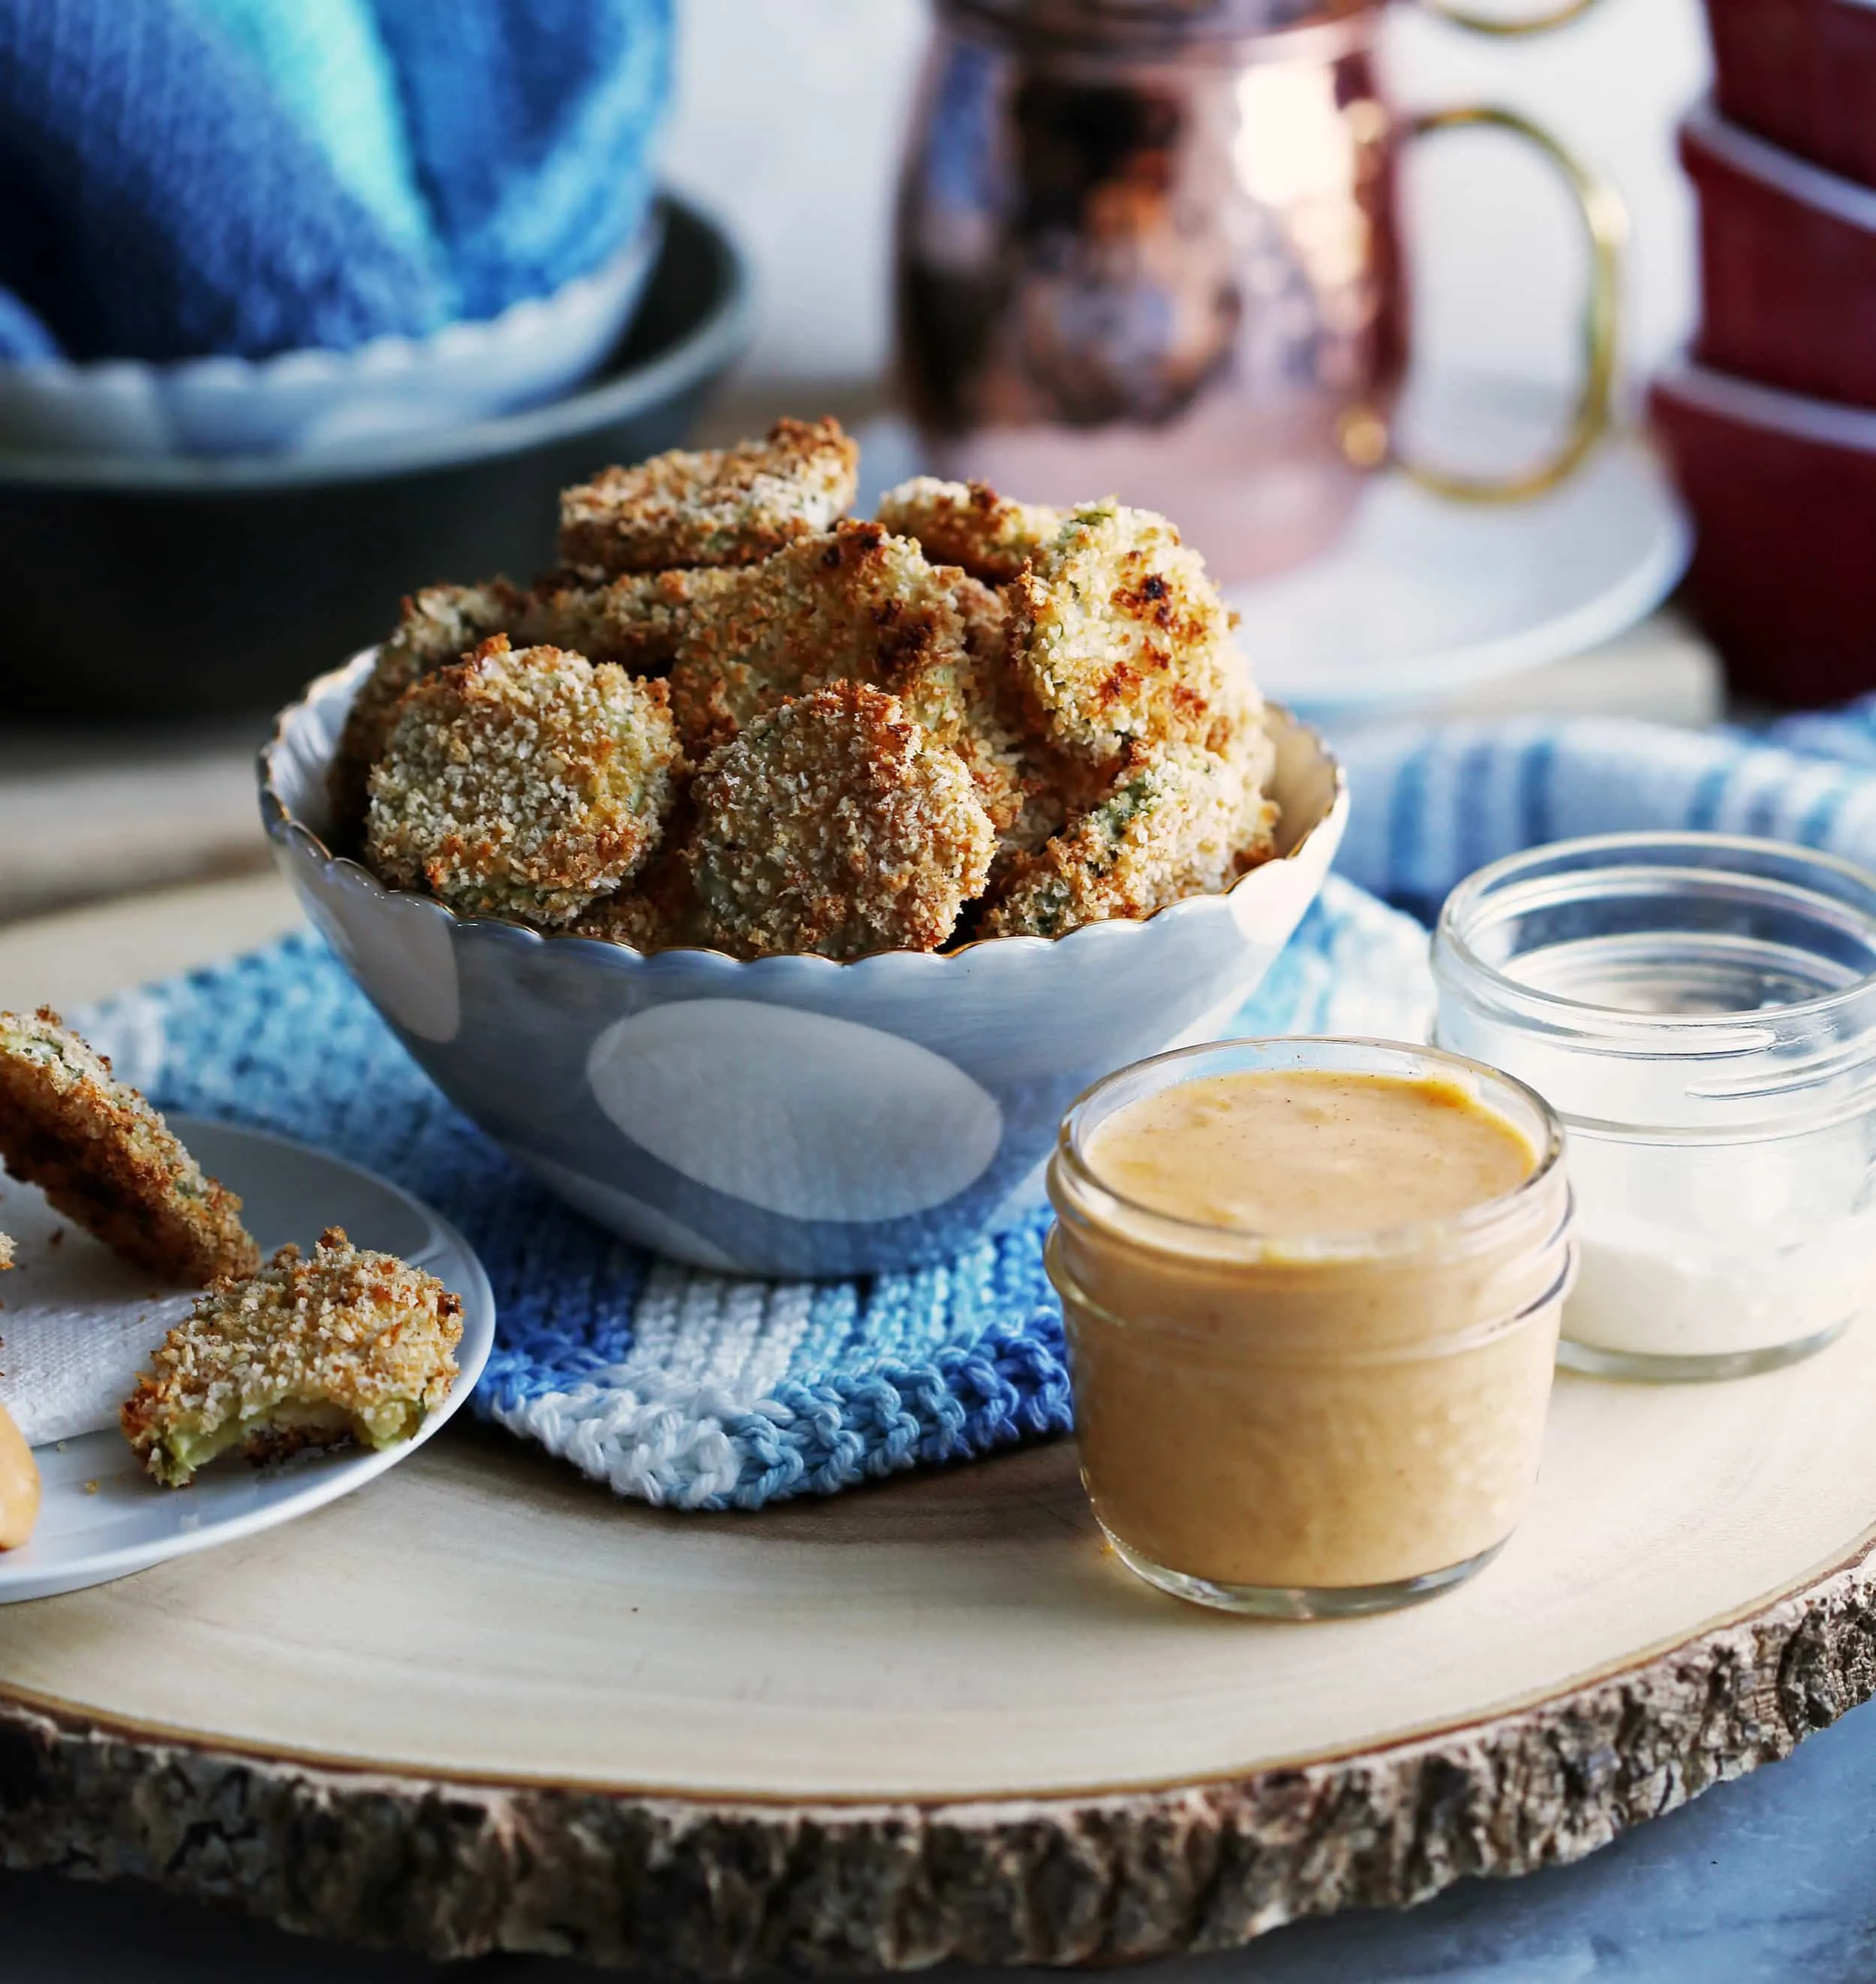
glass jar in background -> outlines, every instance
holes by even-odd
[[[1732,1377],[1786,1364],[1824,1347],[1869,1299],[1876,1278],[1876,876],[1796,846],[1718,834],[1606,836],[1538,847],[1489,866],[1463,882],[1445,903],[1433,944],[1439,1044],[1506,1068],[1543,1093],[1566,1127],[1577,1203],[1581,1272],[1565,1315],[1560,1360],[1596,1375],[1670,1380]]]
[[[1335,1617],[1388,1610],[1452,1588],[1489,1563],[1523,1516],[1536,1478],[1563,1300],[1571,1275],[1570,1201],[1557,1124],[1541,1099],[1510,1077],[1432,1049],[1369,1041],[1292,1038],[1228,1042],[1177,1051],[1127,1067],[1089,1090],[1065,1118],[1048,1181],[1057,1218],[1046,1258],[1064,1309],[1082,1476],[1097,1518],[1123,1561],[1151,1584],[1194,1602],[1256,1617]],[[1332,1232],[1271,1235],[1170,1215],[1126,1197],[1100,1175],[1098,1132],[1131,1104],[1209,1077],[1295,1073],[1437,1084],[1499,1122],[1529,1161],[1516,1186],[1448,1216],[1365,1230],[1359,1214],[1368,1201],[1338,1151],[1324,1153],[1324,1187],[1338,1197]]]
[[[896,277],[899,371],[933,469],[1030,500],[1064,504],[1108,494],[1171,514],[1224,581],[1256,578],[1324,550],[1348,524],[1367,472],[1392,459],[1389,424],[1407,365],[1407,280],[1395,179],[1399,141],[1426,130],[1490,124],[1533,142],[1564,172],[1582,206],[1595,263],[1584,324],[1585,377],[1569,437],[1551,459],[1500,481],[1412,471],[1443,494],[1481,498],[1537,494],[1572,471],[1606,424],[1613,372],[1620,203],[1542,132],[1509,112],[1476,109],[1397,119],[1375,76],[1379,0],[935,0],[936,28],[907,151],[899,206]],[[1574,16],[1589,0],[1569,0],[1553,14],[1514,25],[1526,32]],[[1512,25],[1454,15],[1464,25],[1505,33]]]

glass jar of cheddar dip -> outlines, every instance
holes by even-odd
[[[1533,1490],[1573,1248],[1561,1131],[1543,1099],[1515,1078],[1441,1051],[1376,1041],[1296,1038],[1231,1042],[1170,1052],[1119,1071],[1084,1094],[1064,1121],[1048,1181],[1057,1218],[1047,1258],[1065,1313],[1083,1477],[1098,1520],[1123,1561],[1150,1583],[1186,1599],[1242,1614],[1297,1618],[1348,1616],[1393,1607],[1451,1587],[1482,1567],[1512,1533]]]
[[[1564,1317],[1560,1357],[1566,1366],[1605,1376],[1670,1381],[1742,1376],[1814,1353],[1838,1336],[1876,1285],[1876,876],[1841,860],[1784,843],[1695,833],[1600,836],[1537,847],[1480,870],[1449,896],[1434,940],[1439,1043],[1509,1069],[1544,1094],[1569,1130],[1582,1268]]]

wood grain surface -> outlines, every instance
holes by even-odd
[[[1066,1444],[750,1516],[676,1515],[622,1502],[492,1431],[454,1429],[373,1488],[279,1533],[87,1593],[0,1613],[0,1861],[151,1879],[299,1927],[451,1955],[531,1949],[725,1976],[774,1966],[909,1968],[940,1960],[1097,1962],[1233,1944],[1299,1914],[1421,1899],[1468,1872],[1511,1873],[1580,1854],[1715,1781],[1770,1759],[1876,1689],[1876,1620],[1868,1554],[1876,1515],[1876,1332],[1855,1331],[1811,1363],[1730,1386],[1649,1389],[1560,1380],[1536,1508],[1509,1548],[1476,1583],[1422,1608],[1376,1620],[1305,1627],[1231,1620],[1187,1608],[1132,1581],[1092,1527]]]

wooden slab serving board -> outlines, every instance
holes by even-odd
[[[505,1947],[720,1974],[772,1966],[910,1967],[940,1960],[1087,1962],[1231,1945],[1300,1913],[1419,1899],[1468,1872],[1513,1873],[1583,1852],[1717,1781],[1754,1768],[1876,1690],[1876,1327],[1861,1328],[1811,1363],[1730,1386],[1651,1389],[1560,1380],[1536,1509],[1505,1553],[1475,1583],[1422,1608],[1377,1620],[1298,1627],[1221,1619],[1148,1591],[1103,1548],[1064,1444],[751,1516],[678,1515],[623,1502],[492,1431],[454,1429],[372,1488],[278,1533],[84,1594],[0,1610],[0,1862],[149,1878],[298,1927],[455,1956]]]

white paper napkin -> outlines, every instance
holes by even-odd
[[[0,1229],[14,1238],[15,1265],[0,1275],[0,1400],[31,1446],[115,1426],[121,1405],[169,1329],[189,1312],[197,1293],[162,1284],[122,1260],[49,1207],[39,1191],[0,1174]]]

